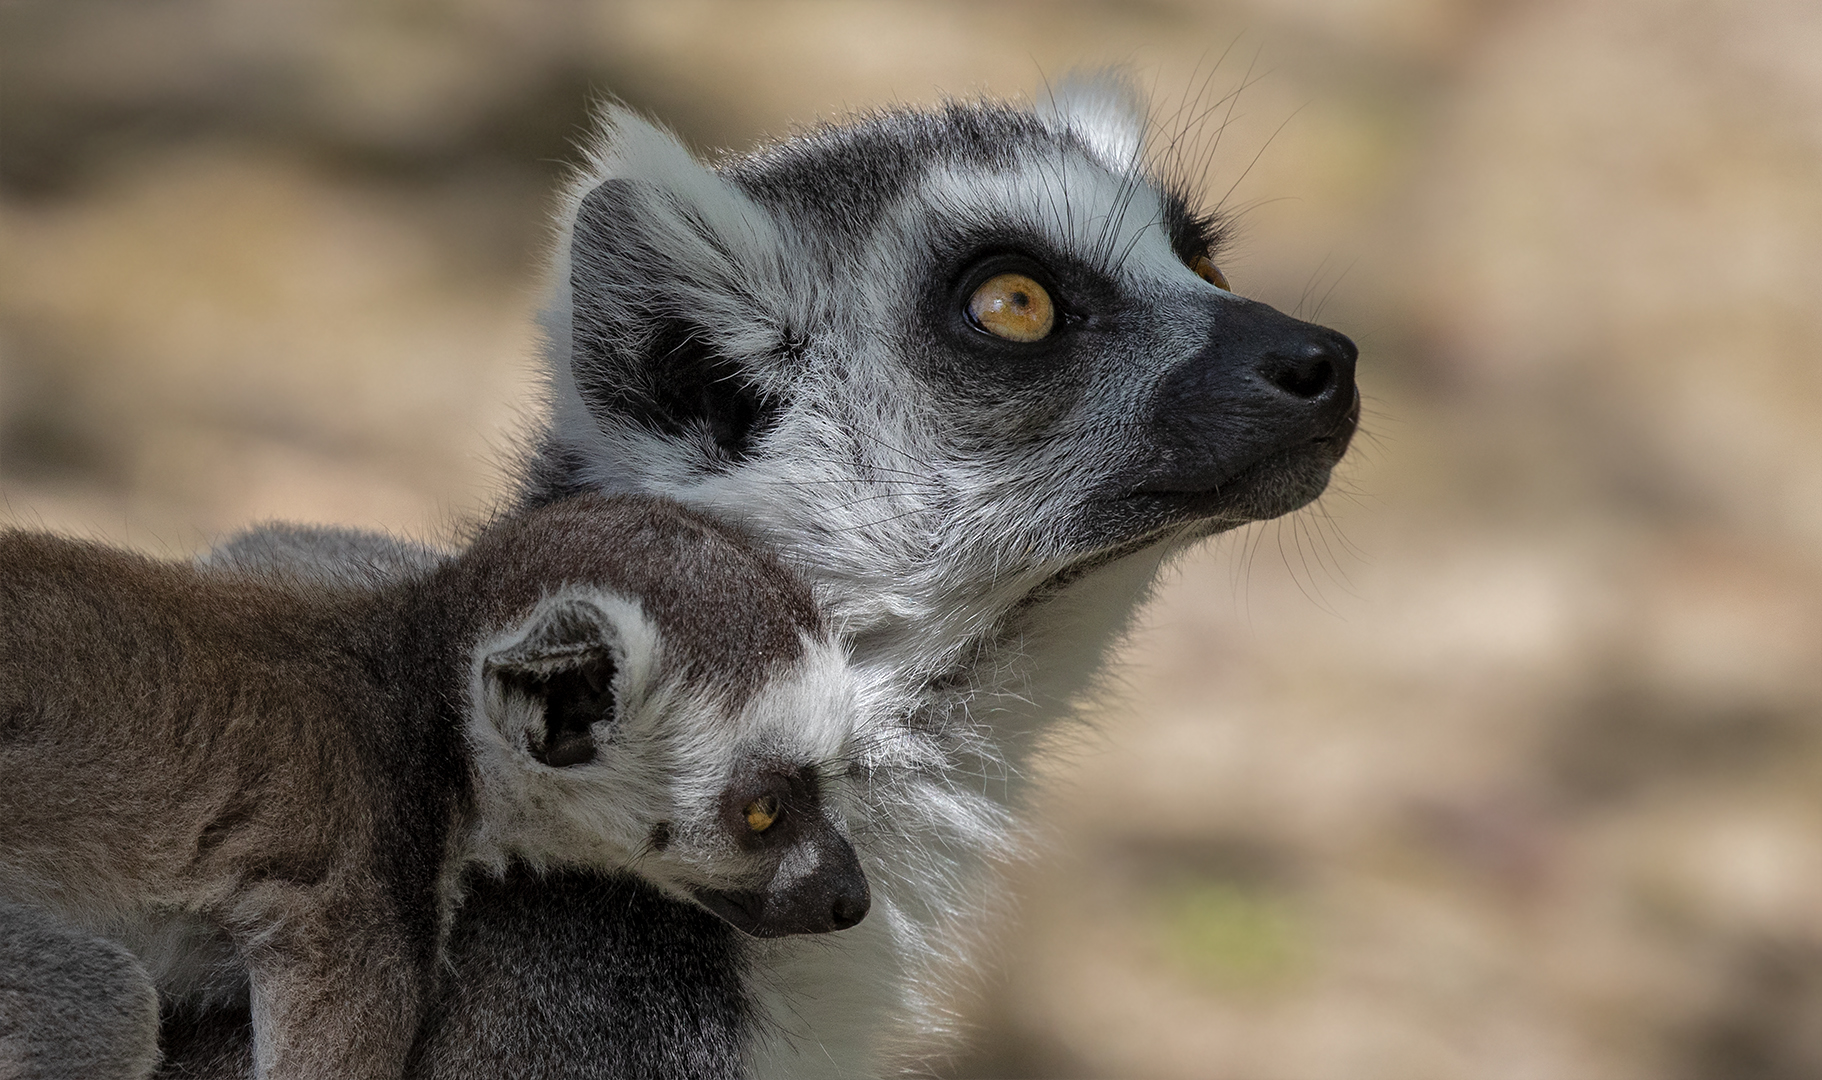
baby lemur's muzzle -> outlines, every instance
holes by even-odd
[[[758,938],[839,931],[861,922],[870,907],[870,889],[857,855],[849,841],[819,817],[803,824],[793,846],[785,851],[771,881],[763,888],[742,891],[696,890],[694,894],[703,905],[735,927]]]

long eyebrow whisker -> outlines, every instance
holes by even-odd
[[[1337,274],[1327,287],[1319,299],[1309,317],[1309,321],[1316,322],[1334,291],[1345,277],[1349,274],[1357,263],[1358,259],[1353,260]]]
[[[1265,152],[1283,130],[1307,107],[1307,103],[1300,105],[1280,123],[1241,173],[1229,187],[1217,205],[1224,205],[1236,189],[1246,178],[1262,158]]]

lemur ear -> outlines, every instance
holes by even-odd
[[[1072,132],[1106,166],[1122,173],[1139,169],[1148,119],[1148,103],[1128,72],[1114,69],[1088,73],[1072,73],[1052,90],[1042,112],[1049,125]]]
[[[545,600],[527,619],[493,647],[481,661],[491,717],[510,743],[522,747],[545,766],[560,767],[587,763],[596,757],[596,726],[616,720],[616,678],[625,661],[621,633],[609,612],[585,599]]]
[[[771,408],[758,376],[764,357],[776,356],[789,338],[790,300],[784,281],[782,239],[770,214],[698,161],[671,135],[622,109],[608,113],[609,135],[573,200],[568,250],[569,326],[551,329],[568,335],[569,374],[581,399],[598,422],[630,421],[641,428],[677,435],[706,430],[722,458],[739,461]]]

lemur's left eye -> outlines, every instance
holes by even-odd
[[[1223,273],[1219,270],[1207,255],[1196,256],[1189,266],[1199,277],[1221,289],[1231,291],[1229,284]]]
[[[968,311],[975,325],[996,336],[1019,343],[1036,341],[1050,335],[1055,323],[1055,310],[1050,295],[1038,282],[1023,274],[1007,272],[995,275],[976,289],[969,302]]]
[[[773,795],[764,795],[750,802],[744,809],[745,820],[753,832],[763,832],[775,823],[780,813],[779,800]]]

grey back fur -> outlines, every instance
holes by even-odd
[[[149,974],[130,951],[115,942],[59,923],[44,912],[0,899],[0,1080],[136,1080],[151,1075],[159,1062],[159,1012],[157,996]]]
[[[289,577],[326,584],[376,585],[432,569],[445,555],[431,547],[387,535],[320,526],[270,522],[253,533],[240,534],[209,552],[201,564],[219,569],[255,575]]]

